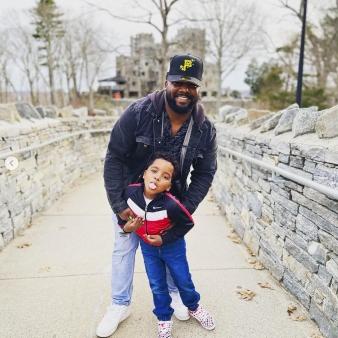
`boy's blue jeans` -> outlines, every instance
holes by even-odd
[[[118,224],[117,219],[115,214],[113,214],[112,219],[114,224],[115,234],[114,249],[112,257],[112,272],[111,289],[112,303],[120,305],[130,305],[133,288],[133,280],[135,260],[135,255],[140,241],[139,236],[135,233],[131,233],[129,236],[121,237],[119,233],[121,230]],[[167,279],[170,292],[179,292],[168,273]]]
[[[152,291],[155,308],[153,311],[154,313],[160,321],[166,321],[170,320],[174,311],[170,306],[172,300],[169,293],[166,275],[166,265],[168,268],[172,278],[180,293],[184,305],[193,311],[197,309],[200,298],[200,294],[196,291],[192,281],[186,256],[186,244],[184,238],[182,238],[173,243],[165,244],[159,247],[150,245],[140,239],[140,244],[150,285]]]

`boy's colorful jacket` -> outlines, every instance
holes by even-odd
[[[144,190],[144,183],[129,185],[124,191],[123,196],[129,207],[132,211],[135,217],[140,216],[145,219],[141,228],[136,231],[136,232],[144,241],[148,243],[143,234],[160,235],[160,231],[170,226],[171,221],[176,225],[165,234],[161,235],[163,244],[174,242],[185,235],[194,226],[194,222],[191,215],[181,203],[173,196],[167,192],[160,193],[147,205],[146,205],[143,192]],[[126,222],[117,216],[118,218],[118,224],[123,228]]]

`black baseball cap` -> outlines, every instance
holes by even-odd
[[[188,54],[179,54],[174,56],[170,59],[169,70],[166,75],[166,79],[171,82],[190,82],[195,84],[200,87],[202,82],[203,66],[203,61],[198,57]]]

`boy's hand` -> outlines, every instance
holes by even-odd
[[[137,217],[131,220],[126,223],[123,229],[126,232],[132,232],[138,230],[143,225],[143,221],[144,221],[142,217],[138,216]]]
[[[159,246],[163,244],[162,239],[160,235],[150,235],[144,234],[144,236],[151,245],[155,246]]]
[[[134,218],[133,214],[130,208],[128,208],[126,209],[120,213],[118,214],[121,219],[128,222],[131,218],[130,217]]]

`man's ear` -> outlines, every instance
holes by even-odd
[[[144,178],[146,171],[147,170],[145,170],[142,177],[144,180]]]
[[[167,191],[169,191],[171,188],[171,182],[169,186],[166,190]]]
[[[168,81],[166,79],[165,83],[165,87],[169,86],[168,85]]]

